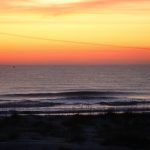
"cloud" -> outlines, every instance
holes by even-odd
[[[88,10],[94,9],[98,9],[100,10],[105,8],[106,7],[115,6],[119,4],[132,3],[136,4],[140,2],[141,3],[146,3],[150,4],[150,1],[148,0],[82,0],[79,2],[73,2],[73,1],[69,3],[57,3],[55,4],[50,2],[44,5],[42,5],[38,2],[40,1],[32,0],[0,0],[0,11],[3,12],[28,12],[44,14],[49,14],[56,15],[70,13],[78,12]],[[133,7],[132,9],[134,9]]]

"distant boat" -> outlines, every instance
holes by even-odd
[[[16,66],[12,66],[12,68],[16,68]]]

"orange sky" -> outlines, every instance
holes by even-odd
[[[141,63],[150,63],[150,0],[0,0],[0,64],[110,64],[123,63],[127,64],[134,63],[132,64]]]

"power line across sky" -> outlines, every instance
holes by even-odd
[[[28,35],[17,34],[13,33],[0,32],[1,37],[2,36],[6,36],[17,37],[29,39],[38,40],[52,41],[55,42],[70,43],[74,44],[83,45],[99,46],[113,47],[120,48],[135,49],[142,50],[146,50],[150,51],[150,48],[144,47],[140,47],[128,46],[124,46],[109,44],[96,43],[88,42],[75,41],[67,40],[58,39],[48,38],[41,37]]]

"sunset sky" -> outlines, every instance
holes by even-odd
[[[117,64],[129,64],[150,63],[150,0],[0,0],[0,64]]]

